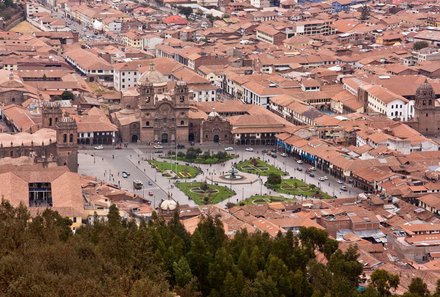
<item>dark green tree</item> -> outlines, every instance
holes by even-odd
[[[385,297],[392,296],[391,289],[396,289],[399,284],[399,276],[390,273],[385,270],[379,269],[374,271],[371,275],[371,282],[369,286],[371,288],[378,293],[378,296],[383,297]]]
[[[277,185],[281,184],[281,175],[276,173],[269,173],[267,180],[267,184],[272,185]]]
[[[424,41],[419,41],[415,42],[413,46],[413,50],[418,51],[429,46],[428,42]]]
[[[74,94],[72,92],[68,91],[64,91],[61,95],[61,99],[64,100],[73,100],[74,98]]]

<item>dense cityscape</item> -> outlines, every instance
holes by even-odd
[[[375,296],[440,297],[440,1],[434,0],[97,0],[0,0],[0,296],[72,296],[291,297]]]

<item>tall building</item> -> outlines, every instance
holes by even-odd
[[[416,91],[414,106],[414,119],[407,123],[409,125],[424,135],[429,136],[436,136],[440,135],[440,106],[437,100],[436,101],[436,96],[432,86],[426,81],[420,85]]]
[[[62,117],[55,125],[57,133],[57,140],[56,144],[57,150],[57,160],[58,165],[64,165],[68,167],[71,171],[76,172],[78,168],[78,145],[77,126],[75,120],[69,117]]]

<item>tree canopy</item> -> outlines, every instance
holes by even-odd
[[[31,219],[27,209],[22,206],[15,208],[3,200],[0,205],[0,296],[124,296],[169,297],[173,292],[183,297],[242,297],[268,297],[391,296],[393,289],[399,284],[399,277],[378,269],[371,275],[371,283],[364,294],[357,293],[363,266],[357,261],[358,255],[355,245],[344,251],[339,250],[337,242],[329,237],[326,231],[315,228],[301,228],[298,237],[290,231],[272,238],[266,233],[248,234],[246,230],[237,232],[232,239],[225,235],[222,223],[217,217],[204,217],[192,235],[187,232],[179,220],[178,212],[168,223],[154,213],[149,223],[142,222],[138,225],[121,217],[116,206],[111,207],[106,221],[95,220],[95,224],[80,227],[74,235],[70,230],[71,221],[48,209]],[[430,296],[422,279],[414,279],[409,288],[408,296],[423,297]],[[317,253],[322,253],[327,264],[318,260]],[[439,296],[440,289],[431,296]]]

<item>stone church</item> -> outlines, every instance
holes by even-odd
[[[124,93],[121,101],[122,109],[112,114],[112,120],[119,127],[120,141],[125,142],[160,143],[216,142],[228,143],[232,142],[231,125],[216,113],[200,116],[201,112],[194,105],[186,81],[169,81],[150,64],[149,70],[143,73],[137,82],[137,88]]]
[[[45,167],[54,165],[67,166],[70,171],[77,172],[78,168],[78,157],[77,126],[75,120],[67,116],[63,115],[60,105],[55,102],[44,102],[42,109],[42,128],[33,133],[22,132],[14,134],[4,133],[0,133],[0,158],[8,158],[30,157],[34,163],[41,164]]]
[[[435,93],[432,86],[426,81],[420,85],[416,91],[414,106],[414,119],[405,123],[410,126],[422,134],[426,136],[440,136],[440,103],[437,101]]]

